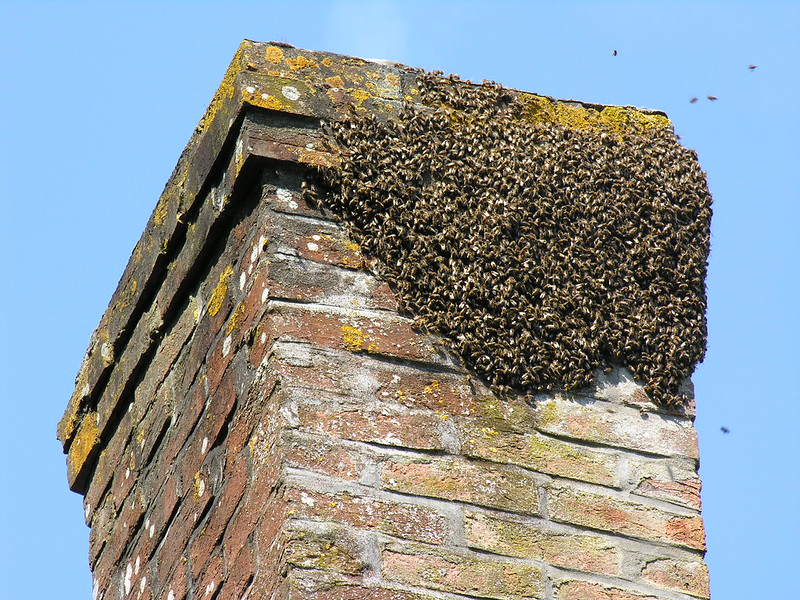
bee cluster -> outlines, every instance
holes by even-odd
[[[397,119],[381,120],[374,115],[354,112],[344,121],[326,124],[340,152],[341,165],[322,171],[305,193],[339,216],[366,254],[376,257],[382,275],[396,291],[402,306],[422,328],[443,334],[468,365],[497,392],[531,394],[555,390],[574,390],[590,384],[595,370],[624,364],[641,380],[652,399],[666,405],[680,405],[679,386],[704,356],[706,342],[705,283],[712,201],[694,153],[681,147],[670,127],[645,130],[632,125],[621,133],[598,126],[581,129],[529,118],[530,106],[496,83],[473,84],[435,73],[421,73],[417,80],[422,103],[405,105]]]

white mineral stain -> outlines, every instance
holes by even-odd
[[[253,262],[255,261],[259,253],[259,249],[262,244],[264,243],[259,240],[259,244],[254,244],[253,248],[252,249],[250,257],[250,261]],[[261,239],[263,240],[263,235]]]
[[[315,234],[315,235],[312,236],[312,238],[314,241],[318,241],[322,238],[320,236]]]
[[[208,446],[208,437],[204,437],[202,444],[201,451],[202,454],[205,454]]]
[[[307,245],[308,249],[311,251],[317,251],[319,248],[318,244],[317,244],[313,242],[309,242]]]
[[[216,583],[212,582],[208,584],[207,585],[205,589],[205,594],[206,596],[210,594],[214,591],[215,587],[215,584]]]
[[[313,507],[315,503],[315,500],[307,495],[307,494],[303,493],[301,496],[301,502],[306,505],[310,507]]]
[[[244,287],[246,282],[246,278],[247,276],[245,272],[242,272],[240,276],[239,283],[240,292]]]
[[[205,483],[202,477],[199,481],[198,490],[198,498],[202,497],[204,495],[205,487]]]
[[[140,556],[137,556],[135,563],[134,570],[134,574],[137,575],[138,575],[140,568]]]
[[[168,600],[175,600],[175,594],[173,590],[171,588],[168,594],[167,599]]]
[[[262,331],[260,340],[263,345],[265,343],[267,338],[266,333],[263,333]]]
[[[223,343],[222,354],[223,358],[226,357],[230,353],[232,340],[231,335],[228,335],[225,339]]]
[[[140,582],[139,589],[140,596],[142,593],[143,595],[146,585],[146,583],[147,579],[144,575]]]
[[[149,536],[151,539],[154,535],[155,524],[151,524],[149,530]]]
[[[245,88],[248,93],[254,93],[255,91],[255,87],[251,86],[248,86]]]
[[[269,296],[269,289],[265,287],[263,291],[262,292],[261,299],[262,303],[266,302]]]
[[[281,92],[285,98],[293,101],[297,100],[300,96],[300,94],[296,88],[292,86],[282,86]]]
[[[133,568],[130,562],[127,565],[125,571],[124,582],[125,595],[129,594],[131,588],[132,582]]]

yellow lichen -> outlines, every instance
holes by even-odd
[[[223,305],[228,289],[228,283],[230,278],[233,274],[233,268],[229,264],[219,277],[218,283],[213,291],[208,306],[208,311],[211,316],[215,316],[219,312]]]
[[[344,82],[340,76],[336,75],[337,76],[333,76],[325,78],[325,82],[332,87],[336,88],[340,88],[344,87]]]
[[[324,66],[329,67],[333,64],[333,61],[326,57],[321,61]]]
[[[235,308],[230,318],[226,327],[226,335],[231,334],[240,324],[241,319],[244,314],[245,310],[245,306],[243,302],[239,302]]]
[[[194,474],[193,491],[193,500],[198,503],[205,490],[205,483],[202,478],[201,474],[199,471]]]
[[[305,68],[314,68],[318,69],[319,65],[314,61],[304,56],[301,55],[294,58],[290,58],[286,60],[291,70],[297,70]]]
[[[440,385],[438,380],[432,380],[429,385],[425,386],[423,391],[427,394],[431,394],[435,392],[435,391],[439,389]]]
[[[343,335],[343,339],[346,349],[352,351],[356,352],[361,350],[366,338],[365,334],[360,330],[352,326],[342,325],[341,330]]]
[[[241,72],[243,59],[246,49],[252,45],[246,41],[241,44],[227,70],[217,91],[197,127],[197,131],[201,132],[208,128],[209,125],[226,101],[233,98],[235,91],[235,87],[234,82],[237,74]]]
[[[71,477],[76,477],[83,467],[92,452],[99,442],[98,414],[94,411],[84,415],[84,417],[70,446],[67,458],[68,470]]]
[[[168,204],[166,196],[162,196],[157,205],[155,210],[153,214],[153,223],[155,226],[159,226],[163,225],[166,219],[167,214],[168,210]]]
[[[348,90],[350,95],[355,101],[355,107],[359,108],[363,105],[364,101],[370,98],[369,93],[363,89],[359,88],[352,88]]]
[[[280,63],[283,58],[284,54],[282,48],[275,46],[268,46],[265,53],[266,59],[270,62],[274,64]]]
[[[640,132],[671,127],[671,123],[668,118],[662,115],[644,113],[631,107],[607,107],[600,111],[579,105],[556,101],[540,96],[529,94],[522,94],[519,98],[521,109],[521,116],[532,123],[555,123],[563,125],[571,129],[583,130],[589,128],[601,128],[620,135],[626,131]]]
[[[359,252],[361,248],[358,244],[350,240],[345,240],[343,244],[344,247],[348,250],[352,252]]]

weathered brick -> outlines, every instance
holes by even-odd
[[[556,600],[662,600],[657,597],[650,594],[642,594],[635,592],[622,589],[616,587],[582,581],[566,580],[559,583],[556,588]]]
[[[585,398],[566,399],[553,397],[538,402],[535,408],[535,424],[540,430],[551,434],[666,456],[678,455],[698,459],[697,435],[689,419],[652,413],[643,413],[631,407]]]
[[[541,520],[522,522],[514,521],[483,513],[467,512],[465,516],[465,529],[468,546],[496,554],[519,558],[543,561],[560,567],[610,575],[619,575],[622,562],[621,550],[613,543],[598,535],[556,530],[546,522]]]
[[[705,563],[699,560],[691,561],[685,561],[666,558],[648,562],[642,572],[642,578],[661,587],[675,590],[703,598],[709,598],[709,574]]]
[[[266,324],[263,329],[270,338],[285,341],[301,341],[335,349],[347,350],[351,352],[381,355],[436,364],[450,364],[451,360],[447,354],[436,345],[434,337],[414,332],[410,319],[391,314],[357,312],[311,305],[301,307],[275,302],[274,311],[265,315]]]
[[[415,460],[383,460],[380,476],[381,485],[385,488],[404,493],[453,500],[516,512],[532,514],[539,514],[537,479],[528,474],[502,466],[478,462],[453,459],[428,458]]]
[[[278,342],[272,348],[276,369],[291,386],[331,392],[344,396],[352,396],[377,400],[383,405],[430,410],[442,416],[471,414],[472,406],[473,386],[481,387],[479,383],[462,374],[433,371],[404,364],[388,363],[363,353],[359,354],[304,344],[288,342]]]
[[[385,578],[440,591],[451,592],[501,600],[505,599],[540,598],[544,591],[543,573],[536,567],[477,554],[448,552],[441,549],[431,549],[420,546],[408,546],[392,545],[382,552],[382,570]]]
[[[356,408],[335,410],[325,410],[316,406],[300,405],[297,410],[300,429],[311,432],[349,440],[368,442],[385,445],[424,449],[443,449],[443,444],[438,433],[439,420],[434,415],[424,414],[405,414],[401,412],[390,414]]]
[[[296,576],[291,579],[288,600],[439,600],[440,597],[379,586],[355,583],[346,581],[321,583],[312,578],[309,573],[303,573],[302,576]]]
[[[215,593],[221,586],[225,576],[223,560],[221,552],[217,552],[211,556],[197,579],[193,582],[194,594],[196,598],[213,598]]]
[[[501,463],[512,464],[552,475],[615,487],[620,487],[618,473],[619,455],[542,435],[537,432],[523,433],[500,431],[488,425],[482,420],[463,418],[456,421],[459,436],[462,441],[461,450],[465,455]]]
[[[238,599],[246,597],[245,592],[251,584],[253,579],[253,575],[257,572],[257,566],[258,562],[251,547],[245,545],[232,560],[228,561],[226,555],[225,569],[226,577],[219,592],[217,597],[221,599],[226,598]],[[276,596],[266,596],[254,595],[248,597],[261,598],[271,598]],[[268,564],[263,564],[265,570],[275,566]]]
[[[619,499],[609,496],[562,487],[553,487],[549,490],[548,507],[550,517],[555,520],[653,541],[667,542],[700,550],[705,550],[705,535],[702,521],[699,516],[685,516],[638,503]]]
[[[217,547],[221,546],[222,537],[246,489],[248,482],[249,470],[247,456],[239,455],[228,462],[233,465],[226,475],[223,489],[215,499],[206,521],[191,542],[188,553],[191,569],[194,577],[198,576],[206,561]]]
[[[284,556],[287,564],[306,569],[332,570],[340,573],[352,575],[359,575],[367,569],[368,565],[363,556],[359,542],[350,531],[342,527],[324,527],[319,530],[314,530],[310,528],[297,529],[289,533]]]
[[[274,255],[265,269],[266,275],[264,283],[268,291],[268,297],[281,300],[297,300],[347,308],[360,307],[374,309],[397,310],[396,299],[386,283],[380,281],[367,272],[328,265],[287,255]]]
[[[445,516],[428,507],[397,501],[396,502],[343,492],[329,493],[291,488],[287,492],[289,515],[294,517],[339,522],[361,528],[377,530],[389,535],[420,541],[439,544],[447,541],[449,535]]]
[[[340,226],[329,221],[304,218],[300,219],[288,214],[275,213],[267,233],[269,240],[268,251],[298,256],[308,260],[353,269],[358,269],[364,267],[364,259],[358,245],[351,241]]]
[[[187,568],[178,561],[175,569],[170,574],[169,578],[163,586],[161,596],[165,600],[183,600],[188,597],[189,591],[190,581],[187,575]]]
[[[287,464],[294,467],[325,474],[341,479],[353,481],[357,480],[365,467],[371,460],[363,451],[359,451],[351,447],[315,436],[311,436],[298,433],[293,433],[284,437],[285,443],[285,453]]]
[[[696,461],[692,460],[664,459],[641,459],[637,460],[629,459],[629,466],[631,474],[629,480],[633,487],[633,494],[654,498],[699,510],[701,509],[701,482],[696,469]]]

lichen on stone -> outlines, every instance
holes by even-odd
[[[556,390],[577,390],[591,383],[595,370],[627,365],[656,402],[680,404],[680,385],[704,356],[706,340],[705,291],[711,199],[695,154],[679,145],[666,117],[615,106],[601,110],[557,103],[535,95],[515,93],[489,81],[481,85],[421,72],[417,80],[422,103],[407,103],[396,120],[355,110],[345,121],[327,124],[331,136],[340,150],[340,166],[323,170],[306,192],[342,219],[354,241],[377,260],[379,270],[398,294],[403,309],[414,316],[419,326],[444,335],[469,366],[497,392],[531,394]]]

